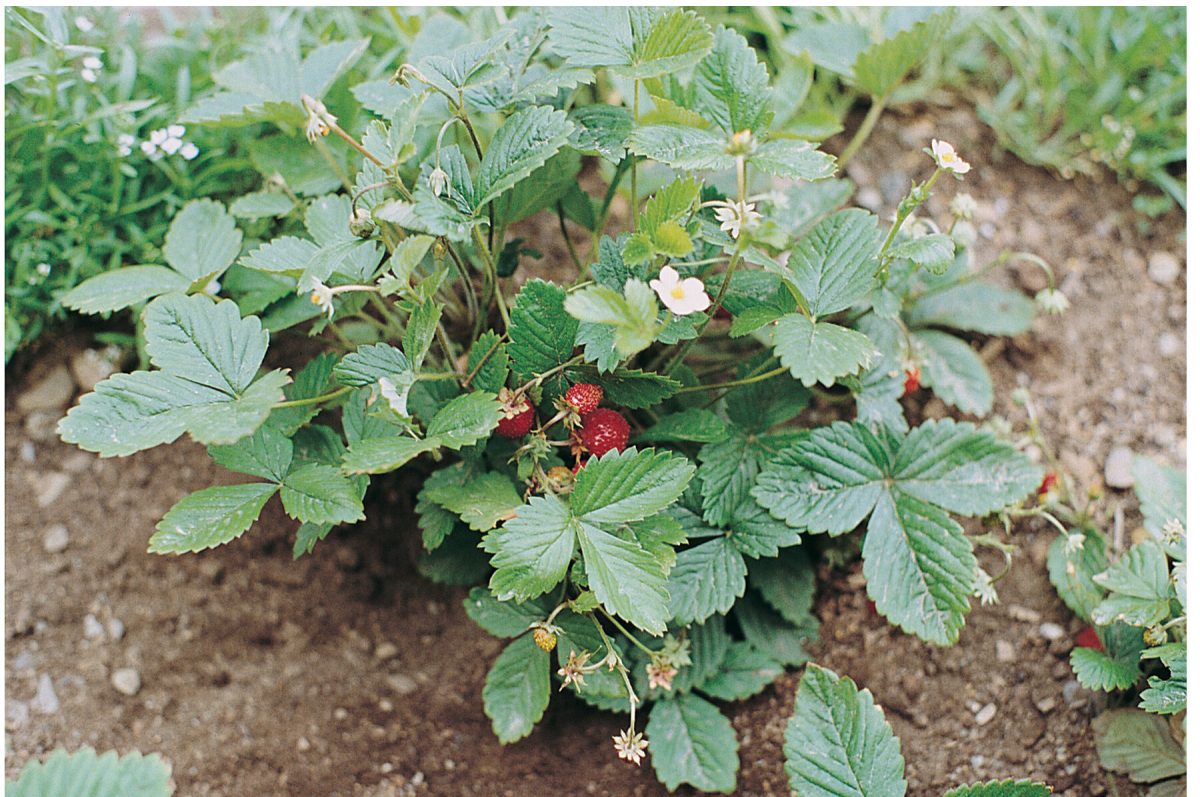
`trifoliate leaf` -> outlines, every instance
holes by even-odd
[[[785,766],[791,787],[799,793],[813,797],[903,797],[907,786],[899,741],[869,691],[857,689],[854,681],[814,664],[809,664],[797,690],[794,712],[786,727],[784,744]]]
[[[583,322],[611,327],[614,348],[623,357],[630,357],[646,348],[653,343],[658,331],[657,304],[654,294],[646,283],[631,278],[625,285],[623,294],[603,285],[592,285],[573,292],[566,297],[564,307],[569,314]]]
[[[566,143],[573,128],[565,113],[546,106],[535,106],[520,110],[507,119],[492,139],[477,170],[475,181],[475,204],[473,209],[477,212],[486,204],[510,189],[544,163]]]
[[[972,426],[945,420],[928,422],[901,437],[885,429],[877,434],[864,425],[837,423],[814,432],[777,456],[760,474],[752,495],[774,516],[810,533],[844,533],[852,530],[870,515],[863,551],[868,590],[881,613],[906,630],[939,644],[951,644],[963,625],[977,565],[968,538],[948,512],[982,516],[1023,498],[1036,487],[1041,473],[1019,451]]]
[[[917,298],[907,316],[909,327],[940,326],[985,334],[1011,337],[1021,334],[1032,327],[1035,311],[1034,302],[1018,291],[1002,288],[975,279],[963,284],[931,291]]]
[[[736,787],[736,776],[739,768],[737,736],[731,724],[717,708],[699,696],[688,693],[654,703],[646,729],[652,763],[659,779],[672,791],[684,782],[702,791],[729,793]]]
[[[773,332],[775,353],[783,365],[788,367],[793,377],[809,388],[818,382],[828,388],[840,377],[855,374],[871,365],[876,355],[876,350],[871,340],[860,332],[828,322],[816,322],[804,315],[793,313],[779,319]]]
[[[1025,780],[994,780],[984,783],[961,786],[946,793],[945,797],[1048,797],[1052,793],[1050,788],[1043,784]]]
[[[802,239],[791,252],[784,277],[793,283],[803,296],[812,315],[818,318],[838,312],[863,299],[875,285],[878,266],[879,227],[876,217],[860,208],[842,211],[821,222]]]
[[[78,312],[90,315],[120,310],[167,293],[186,291],[191,283],[190,279],[169,268],[153,265],[127,266],[92,277],[82,282],[62,296],[61,304]]]
[[[735,600],[744,594],[747,569],[742,555],[727,536],[720,536],[679,552],[668,582],[670,612],[674,622],[680,625],[703,621],[716,613],[725,614],[732,607]]]
[[[912,335],[921,359],[921,382],[932,388],[934,394],[947,403],[973,415],[982,416],[990,412],[994,398],[993,385],[986,365],[970,345],[955,336],[935,330],[917,330]]]
[[[726,150],[726,143],[722,138],[709,131],[677,124],[650,124],[635,127],[629,137],[628,146],[632,153],[655,160],[677,169],[689,171],[721,170],[732,167],[736,161]]]
[[[361,497],[351,480],[341,474],[338,468],[330,465],[314,463],[300,467],[288,474],[283,481],[280,494],[284,508],[288,515],[302,522],[321,524],[353,523],[364,519]]]
[[[511,314],[508,350],[517,378],[524,381],[563,365],[570,359],[573,353],[578,320],[568,314],[563,305],[567,294],[561,287],[539,279],[527,281],[516,299]],[[552,395],[562,394],[567,386],[564,377],[559,373],[543,382]]]
[[[228,469],[269,480],[277,483],[282,481],[292,463],[293,455],[293,441],[269,425],[263,425],[254,434],[231,445],[209,447],[208,452],[217,463]]]
[[[591,68],[606,67],[616,76],[639,80],[665,75],[695,65],[704,55],[712,44],[712,34],[706,22],[693,11],[681,9],[668,10],[632,7],[562,7],[549,14],[549,45],[556,53],[564,58],[566,66]]]
[[[491,718],[493,731],[502,744],[514,742],[528,735],[542,716],[550,700],[549,654],[536,646],[531,635],[525,635],[508,645],[496,660],[487,676],[483,690],[484,712]]]
[[[703,514],[706,521],[717,527],[728,526],[735,510],[746,499],[763,463],[769,453],[757,437],[753,438],[739,430],[734,430],[724,441],[703,445],[697,457],[700,463],[697,473],[701,486]]]
[[[212,200],[202,199],[189,202],[173,218],[165,239],[163,253],[169,265],[201,289],[211,280],[223,273],[233,262],[241,248],[242,234],[222,204]]]
[[[171,768],[156,754],[145,756],[137,752],[131,752],[119,757],[114,750],[98,756],[92,748],[85,746],[72,754],[60,748],[50,754],[43,763],[33,759],[22,769],[17,779],[6,781],[5,794],[11,797],[49,797],[53,795],[77,795],[81,797],[170,797],[175,791],[171,778]]]
[[[1108,569],[1094,577],[1095,582],[1112,593],[1091,613],[1094,623],[1105,625],[1118,621],[1142,627],[1161,621],[1169,615],[1172,590],[1168,573],[1166,556],[1155,542],[1143,542],[1130,548]]]
[[[247,268],[261,271],[292,274],[299,276],[304,270],[306,266],[320,251],[320,247],[308,240],[290,236],[284,236],[261,245],[250,252],[240,260],[240,264]]]
[[[174,505],[156,526],[157,530],[150,540],[149,551],[153,553],[177,553],[197,552],[229,542],[244,533],[258,517],[264,505],[278,489],[277,484],[261,483],[209,487],[186,496]]]
[[[1184,749],[1174,737],[1166,719],[1134,708],[1107,710],[1091,722],[1101,766],[1129,776],[1136,783],[1149,783],[1185,774],[1187,770]]]
[[[783,666],[746,641],[736,641],[729,646],[724,659],[716,673],[697,687],[700,691],[713,698],[726,701],[744,700],[760,692],[784,672]]]

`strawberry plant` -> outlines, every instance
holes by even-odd
[[[995,594],[973,551],[996,537],[968,533],[956,517],[1009,516],[1044,476],[1016,447],[966,421],[941,418],[910,429],[902,397],[926,387],[966,413],[986,414],[993,398],[985,364],[955,329],[974,335],[1014,334],[1029,326],[1035,303],[979,280],[964,202],[946,227],[919,213],[938,182],[969,177],[970,167],[946,141],[931,141],[929,166],[890,220],[844,205],[850,191],[829,154],[775,126],[769,73],[741,35],[684,9],[527,9],[450,49],[411,44],[407,61],[363,67],[372,77],[343,89],[365,55],[365,39],[257,52],[219,71],[219,88],[184,114],[188,124],[273,126],[256,144],[261,162],[278,165],[261,189],[226,205],[206,198],[184,205],[165,234],[164,260],[92,277],[62,299],[83,313],[136,311],[150,368],[106,379],[59,423],[62,439],[104,456],[127,455],[189,434],[218,463],[253,480],[201,489],[172,506],[149,541],[152,553],[194,553],[240,538],[275,495],[298,525],[293,555],[306,555],[336,527],[363,521],[369,485],[400,471],[424,474],[417,495],[423,574],[441,583],[471,586],[465,610],[486,631],[509,641],[485,680],[484,707],[503,743],[526,737],[547,709],[555,683],[597,708],[628,715],[612,738],[619,757],[638,765],[647,754],[664,784],[732,792],[739,764],[735,732],[716,704],[757,694],[786,667],[803,663],[816,632],[812,555],[824,534],[861,544],[868,592],[888,620],[936,645],[955,642],[974,598]],[[520,235],[532,217],[560,230],[570,261],[550,262]],[[273,335],[300,327],[326,349],[304,364],[269,348]],[[911,64],[882,56],[869,66],[882,87],[899,82]],[[250,207],[275,208],[275,236],[245,221]],[[1038,302],[1050,312],[1066,308],[1053,287]]]

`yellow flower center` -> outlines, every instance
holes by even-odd
[[[685,298],[685,292],[681,284],[677,284],[671,288],[670,293],[673,299],[682,300]]]
[[[311,302],[315,305],[321,304],[321,297],[319,293],[313,292],[310,298]]]

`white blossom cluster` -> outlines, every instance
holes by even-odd
[[[117,140],[118,154],[123,157],[130,155],[135,145],[151,160],[158,160],[165,156],[177,155],[189,161],[198,156],[199,150],[195,144],[183,139],[186,129],[177,123],[151,132],[147,140],[138,143],[132,134],[121,134]]]

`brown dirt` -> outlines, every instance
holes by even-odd
[[[13,410],[12,391],[6,413],[6,693],[9,709],[6,775],[57,746],[162,752],[173,764],[180,795],[429,795],[662,794],[649,766],[638,769],[617,762],[608,741],[620,721],[561,696],[529,739],[502,749],[482,712],[480,688],[500,644],[467,621],[460,607],[465,591],[430,585],[412,567],[411,492],[398,483],[378,491],[370,523],[336,532],[301,562],[291,562],[292,523],[273,505],[253,530],[227,547],[198,556],[157,558],[144,552],[155,522],[185,492],[235,479],[212,464],[199,446],[186,441],[121,460],[100,460],[55,441]],[[1015,385],[1028,385],[1044,412],[1048,434],[1079,481],[1094,482],[1111,447],[1121,443],[1179,466],[1184,460],[1184,354],[1162,357],[1159,336],[1184,333],[1185,278],[1167,287],[1150,282],[1144,266],[1151,250],[1168,250],[1183,259],[1182,213],[1157,224],[1149,238],[1136,234],[1127,195],[1112,183],[1064,182],[1001,153],[968,111],[938,112],[937,128],[976,166],[965,187],[981,201],[985,257],[1006,246],[1038,252],[1053,264],[1074,307],[1061,319],[1039,319],[1034,332],[1004,347],[992,363],[1000,414],[1019,424],[1022,413],[1006,398]],[[1067,797],[1138,792],[1101,774],[1086,723],[1095,707],[1067,708],[1062,701],[1071,637],[1080,625],[1057,600],[1043,573],[1049,529],[1024,525],[1013,572],[1000,584],[1001,605],[974,610],[957,647],[937,650],[901,633],[870,612],[857,573],[822,571],[818,605],[823,634],[814,658],[873,690],[902,741],[913,795],[937,794],[963,780],[1024,776],[1045,780]],[[740,795],[786,795],[781,743],[798,675],[792,672],[754,699],[730,708],[741,743]],[[879,193],[889,201],[928,166],[918,151],[934,133],[932,116],[887,119],[851,174],[880,175]],[[57,713],[20,715],[48,674],[62,704]],[[119,618],[127,630],[118,642],[85,637],[84,617]],[[71,486],[47,508],[37,508],[37,489],[57,472],[68,475]],[[128,698],[109,685],[113,669],[137,667],[142,691]],[[57,522],[71,530],[67,551],[48,555],[41,546],[44,530]],[[1123,508],[1129,529],[1136,525],[1136,503],[1128,490],[1105,497],[1106,509]],[[1064,625],[1069,637],[1049,643],[1036,630],[1042,621]],[[1001,275],[1034,290],[1037,276],[1015,270]],[[1014,645],[1016,662],[997,663],[999,641]],[[941,215],[952,193],[939,185],[933,209]],[[974,714],[992,702],[996,718],[978,726]],[[385,642],[396,646],[396,655],[381,661],[375,654]],[[1045,715],[1035,705],[1048,697],[1055,706]],[[547,244],[547,261],[566,256]]]

